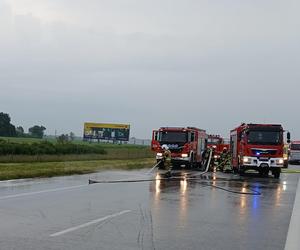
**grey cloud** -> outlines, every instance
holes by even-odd
[[[228,136],[229,130],[241,122],[279,122],[292,131],[296,137],[300,137],[299,117],[295,115],[296,101],[299,93],[300,39],[297,29],[300,19],[297,12],[299,5],[296,1],[254,1],[248,2],[230,1],[225,4],[223,1],[153,1],[91,1],[87,4],[81,0],[71,1],[43,1],[26,0],[14,2],[27,10],[23,13],[15,13],[10,1],[0,2],[0,61],[1,111],[9,112],[15,123],[29,126],[37,120],[48,128],[47,132],[52,134],[55,129],[62,133],[72,130],[81,135],[83,121],[116,122],[131,122],[134,136],[146,138],[150,136],[152,129],[164,125],[173,126],[199,126],[211,132]],[[58,15],[57,20],[44,19],[35,9]]]

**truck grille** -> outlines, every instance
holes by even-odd
[[[259,160],[261,161],[265,161],[265,162],[269,161],[269,158],[264,157],[260,157]]]
[[[274,149],[266,149],[268,150],[262,149],[252,149],[251,151],[253,152],[251,153],[257,156],[261,156],[263,157],[267,155],[276,155],[277,151],[276,149],[272,150]]]
[[[173,153],[180,153],[182,150],[181,146],[180,148],[173,148],[169,150]]]

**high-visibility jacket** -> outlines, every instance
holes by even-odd
[[[165,150],[163,153],[163,161],[166,162],[171,162],[171,154],[170,150]]]

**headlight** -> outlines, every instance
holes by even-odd
[[[214,159],[217,159],[219,157],[216,155],[214,155]]]
[[[285,157],[282,159],[287,160],[288,160],[288,157]]]
[[[164,154],[161,153],[157,153],[157,156],[162,156]]]
[[[250,158],[246,156],[244,156],[243,159],[243,163],[251,163],[251,158]]]
[[[284,163],[284,159],[282,158],[278,159],[277,159],[276,163],[277,161],[277,164],[282,165]]]
[[[188,154],[181,154],[181,157],[184,158],[188,157]]]

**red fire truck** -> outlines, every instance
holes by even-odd
[[[230,148],[232,159],[232,166],[234,171],[238,172],[242,175],[249,169],[253,169],[257,171],[262,175],[267,176],[270,170],[275,178],[279,178],[284,161],[283,157],[284,139],[283,137],[284,131],[281,125],[267,124],[247,124],[243,123],[238,127],[232,130],[230,134]],[[288,132],[288,143],[290,136]]]
[[[202,158],[202,154],[206,148],[206,142],[207,138],[206,131],[198,128],[192,127],[162,127],[159,129],[153,131],[151,149],[156,152],[156,158],[158,163],[162,158],[162,145],[166,144],[171,152],[172,162],[173,166],[200,167],[201,166]]]
[[[217,160],[219,159],[222,152],[225,147],[228,151],[229,149],[229,145],[228,140],[226,143],[224,139],[219,135],[214,135],[210,134],[209,136],[208,134],[207,147],[210,148],[214,148],[214,156],[215,160]]]

